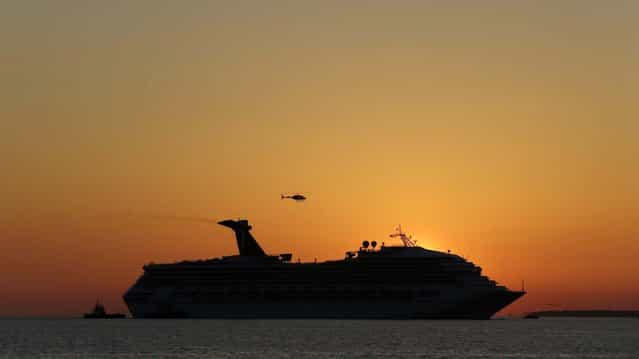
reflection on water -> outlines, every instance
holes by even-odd
[[[0,358],[274,358],[554,358],[639,358],[639,320],[633,319],[545,318],[538,320],[443,321],[388,321],[290,320],[94,320],[68,319],[50,320],[32,319],[0,319]]]

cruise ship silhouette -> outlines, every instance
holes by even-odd
[[[311,263],[293,263],[291,254],[267,255],[250,233],[251,227],[247,220],[225,220],[217,223],[234,231],[240,255],[219,258],[166,264],[146,264],[142,275],[123,297],[133,318],[344,318],[391,319],[487,319],[523,295],[525,291],[512,291],[483,275],[480,267],[458,255],[421,248],[399,228],[392,236],[402,240],[403,246],[377,246],[376,242],[364,241],[358,251],[347,252],[344,259]]]

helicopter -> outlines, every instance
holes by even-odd
[[[281,199],[292,199],[297,202],[301,202],[306,200],[306,196],[302,195],[303,194],[295,193],[297,194],[287,195],[281,194]]]

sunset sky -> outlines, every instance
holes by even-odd
[[[338,259],[365,239],[392,244],[388,236],[400,222],[423,247],[459,253],[482,267],[493,280],[519,290],[523,279],[528,294],[503,313],[556,308],[639,309],[639,1],[380,1],[209,1],[11,1],[0,3],[0,316],[79,315],[101,298],[109,310],[126,310],[121,296],[140,274],[143,264],[236,254],[232,232],[213,224],[173,220],[164,217],[249,218],[254,235],[268,253],[292,252],[303,261]],[[279,195],[299,191],[310,197],[304,204],[281,200]]]

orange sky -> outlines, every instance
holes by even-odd
[[[583,1],[515,3],[510,1],[360,1],[274,2],[270,7],[259,1],[181,3],[148,1],[17,3],[0,6],[0,172],[0,315],[65,315],[82,313],[99,297],[113,310],[124,310],[121,295],[140,273],[143,263],[227,255],[236,252],[233,235],[215,225],[155,220],[154,216],[206,216],[215,220],[245,216],[254,224],[254,234],[266,250],[276,253],[292,251],[303,260],[340,258],[364,239],[383,241],[399,222],[425,247],[462,253],[497,281],[518,290],[523,279],[530,294],[507,309],[507,313],[549,308],[550,303],[569,308],[639,308],[639,254],[639,141],[639,46],[638,3],[631,1]],[[307,192],[310,201],[300,204],[279,200],[280,192]]]

